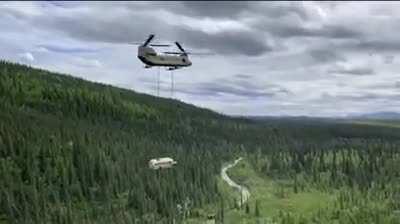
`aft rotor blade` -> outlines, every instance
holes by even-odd
[[[151,34],[148,38],[143,45],[143,46],[147,46],[151,41],[154,37],[154,34]]]
[[[168,44],[148,44],[149,46],[158,47],[168,47],[172,45]],[[127,43],[130,45],[143,45],[143,43],[133,42],[135,43]]]
[[[186,54],[191,55],[215,55],[212,53],[193,53],[189,52]]]
[[[150,46],[157,47],[168,47],[172,45],[168,44],[150,44]]]
[[[130,45],[142,45],[144,43],[140,43],[137,42],[133,43],[127,43]]]
[[[165,54],[175,54],[180,55],[183,53],[179,52],[162,52]]]
[[[177,46],[182,52],[186,53],[182,46],[177,42],[174,43],[177,45]]]

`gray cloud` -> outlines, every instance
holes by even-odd
[[[327,49],[317,49],[315,50],[309,50],[308,53],[315,61],[324,63],[327,62],[335,62],[339,61],[343,62],[347,60],[341,55],[340,54],[333,50]]]
[[[299,26],[294,26],[291,24],[272,24],[269,26],[265,26],[264,28],[269,31],[272,35],[285,38],[304,37],[310,37],[331,38],[335,39],[350,38],[356,38],[361,36],[361,33],[354,29],[348,28],[342,26],[334,25],[325,25],[319,28],[310,28]]]
[[[364,93],[343,94],[339,94],[335,95],[326,92],[324,93],[323,93],[320,99],[321,101],[335,103],[333,102],[344,101],[342,100],[353,102],[360,102],[364,101],[368,102],[372,100],[399,100],[400,98],[400,94],[383,94],[370,92]]]
[[[9,60],[21,61],[20,53],[31,52],[34,57],[33,65],[82,77],[90,80],[130,87],[136,91],[155,94],[157,70],[143,68],[143,64],[136,59],[136,47],[124,44],[144,41],[150,32],[156,34],[155,42],[168,42],[179,41],[189,51],[211,51],[217,54],[205,57],[192,57],[193,66],[176,71],[176,95],[180,100],[230,113],[331,115],[385,108],[395,110],[400,108],[399,100],[398,63],[394,60],[400,53],[398,21],[395,16],[400,13],[400,6],[383,4],[376,10],[377,4],[300,2],[158,2],[37,2],[0,4],[0,25],[2,29],[0,37],[0,57]],[[169,73],[162,72],[160,89],[169,95]],[[327,94],[325,98],[321,97],[324,90]],[[26,30],[30,30],[30,35],[26,35]]]
[[[211,17],[234,17],[246,10],[248,10],[252,7],[250,2],[240,1],[227,2],[223,1],[212,1],[214,2],[206,1],[185,1],[181,3],[183,7],[179,12],[183,14],[192,16]]]
[[[93,67],[101,67],[102,65],[100,61],[96,59],[92,59],[86,58],[76,57],[78,58],[74,58],[74,64],[78,66],[90,68]]]
[[[368,51],[372,53],[383,51],[400,51],[400,43],[396,40],[397,41],[377,40],[365,40],[367,41],[362,40],[360,41],[352,47],[356,50],[363,51]]]
[[[309,20],[310,16],[303,4],[304,3],[298,2],[270,2],[270,3],[257,6],[258,5],[254,5],[253,10],[257,11],[260,14],[267,17],[272,18],[276,18],[280,19],[283,17],[291,15],[295,15],[299,18],[303,20]]]
[[[127,43],[144,40],[148,34],[153,33],[157,30],[163,31],[160,22],[156,19],[149,16],[145,16],[134,20],[129,19],[129,16],[121,16],[121,19],[117,19],[109,20],[96,16],[98,12],[93,13],[95,14],[82,14],[79,18],[63,16],[56,16],[52,20],[48,20],[44,17],[38,17],[33,20],[46,27],[57,30],[75,38],[87,41],[92,41],[127,44]],[[148,23],[154,25],[152,26],[145,25]]]
[[[339,74],[356,75],[374,75],[375,73],[375,72],[372,68],[366,67],[362,68],[364,67],[345,68],[340,66],[335,67],[337,68],[333,68],[329,70],[328,71],[329,74]]]
[[[393,90],[396,91],[400,90],[400,81],[386,81],[382,82],[375,82],[370,84],[364,85],[362,87],[369,90],[371,89],[376,90],[384,90],[389,91]]]
[[[394,55],[385,55],[383,59],[385,64],[393,64],[395,57]]]
[[[199,83],[195,85],[194,89],[183,89],[177,90],[184,93],[191,94],[199,95],[212,96],[216,97],[225,95],[231,95],[239,97],[255,98],[262,97],[270,97],[274,96],[274,93],[264,91],[260,89],[249,89],[238,86],[234,86],[221,83],[207,82],[203,83]]]
[[[303,4],[296,2],[270,2],[266,4],[265,2],[243,1],[186,1],[173,4],[154,2],[153,6],[163,7],[175,13],[192,17],[207,18],[238,18],[247,17],[250,15],[277,19],[289,15],[295,15],[304,20],[310,18],[303,5]]]
[[[40,49],[54,52],[61,53],[95,53],[99,51],[99,49],[90,48],[86,47],[66,46],[49,44],[48,44],[39,44],[35,46],[39,48]]]
[[[376,54],[392,54],[384,56],[385,63],[390,64],[392,63],[396,53],[400,53],[400,43],[396,40],[392,40],[392,38],[387,38],[388,35],[390,35],[388,31],[388,34],[382,34],[381,40],[371,40],[367,35],[361,36],[358,38],[353,39],[347,42],[331,44],[331,47],[344,52],[355,52],[363,54],[367,56],[372,56]]]
[[[255,36],[253,32],[247,31],[235,31],[237,30],[219,32],[215,34],[209,34],[198,30],[194,30],[189,28],[182,28],[176,31],[178,36],[185,43],[196,48],[211,50],[212,51],[223,54],[229,54],[238,55],[243,54],[249,56],[259,56],[274,49],[271,46],[267,45],[266,41],[259,37]]]
[[[262,85],[247,81],[241,80],[233,80],[217,79],[210,82],[204,82],[196,83],[192,85],[182,85],[175,90],[177,91],[186,94],[199,96],[200,95],[211,97],[223,97],[226,95],[238,97],[243,97],[251,99],[262,98],[266,97],[268,98],[276,96],[278,94],[291,94],[290,91],[278,85],[274,84],[266,84]]]
[[[121,10],[121,14],[117,17],[103,18],[103,11],[95,7],[88,12],[79,13],[74,16],[58,15],[54,15],[50,21],[46,15],[38,16],[29,16],[25,15],[25,19],[46,29],[52,29],[66,34],[72,37],[85,41],[91,41],[124,44],[132,42],[137,42],[144,41],[148,34],[153,33],[157,34],[163,38],[171,41],[180,40],[184,45],[195,48],[211,50],[220,54],[244,55],[251,56],[258,56],[270,51],[272,51],[272,47],[268,45],[262,36],[256,35],[252,32],[243,30],[226,30],[215,33],[209,33],[186,26],[171,25],[155,17],[150,14],[137,16],[134,12],[126,10]],[[21,12],[15,12],[17,15]]]
[[[232,79],[226,80],[222,79],[220,82],[237,86],[243,88],[248,89],[252,89],[277,94],[282,93],[287,95],[289,94],[293,94],[289,90],[279,85],[275,84],[259,82],[255,82],[252,80],[246,79],[248,80],[236,80]]]
[[[249,79],[253,76],[245,74],[244,74],[237,74],[233,76],[239,79]]]
[[[395,87],[399,89],[400,89],[400,81],[396,81],[395,83]]]

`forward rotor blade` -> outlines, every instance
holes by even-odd
[[[150,35],[143,45],[143,46],[147,46],[151,41],[154,37],[154,34],[150,34]]]
[[[182,46],[177,42],[174,43],[177,45],[177,46],[182,52],[186,53]]]

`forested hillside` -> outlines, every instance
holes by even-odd
[[[76,223],[86,220],[108,223],[112,222],[119,223],[138,220],[152,222],[159,220],[163,223],[174,218],[179,219],[177,205],[188,201],[191,208],[200,207],[207,203],[215,202],[219,196],[215,180],[222,162],[231,158],[232,152],[247,144],[254,144],[257,137],[257,131],[244,121],[238,122],[213,112],[169,99],[162,99],[109,86],[88,82],[80,79],[6,62],[0,62],[0,169],[1,213],[4,220],[17,223],[25,222]],[[148,169],[147,163],[149,159],[169,155],[178,161],[176,168],[159,172]],[[246,128],[246,133],[239,131]],[[263,133],[258,133],[259,140]]]
[[[165,223],[180,222],[188,217],[202,216],[202,208],[208,204],[219,208],[220,202],[227,200],[218,185],[218,176],[222,163],[232,160],[237,154],[245,155],[257,171],[266,175],[296,178],[296,191],[305,190],[304,182],[321,187],[360,186],[360,193],[369,192],[371,201],[375,197],[387,199],[394,196],[398,189],[399,170],[398,166],[400,133],[397,128],[375,127],[368,125],[274,120],[259,122],[244,119],[232,118],[174,100],[158,98],[110,86],[3,61],[0,68],[0,223]],[[147,168],[149,158],[171,156],[179,163],[172,169],[155,171]],[[301,223],[287,220],[296,220],[288,215],[276,219],[280,223]],[[391,200],[389,205],[392,212],[399,208],[398,201]],[[343,193],[343,208],[350,199]],[[374,214],[378,217],[390,217],[387,213]],[[366,223],[346,220],[341,223]],[[219,214],[217,220],[224,220]],[[334,169],[338,172],[327,172]]]

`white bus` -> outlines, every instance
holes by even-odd
[[[170,168],[174,165],[178,163],[171,158],[167,157],[164,158],[160,158],[152,159],[149,161],[149,167],[156,170],[162,168]]]

